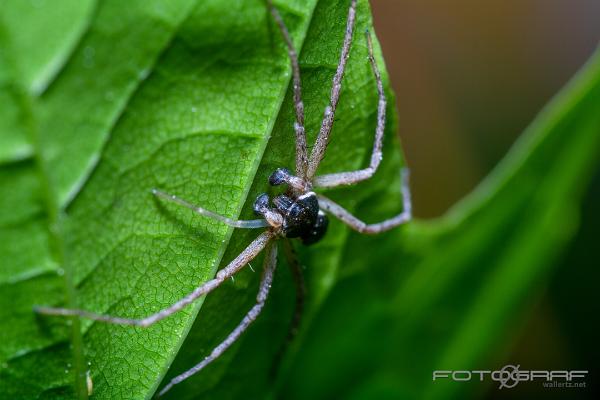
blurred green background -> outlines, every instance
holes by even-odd
[[[519,135],[539,111],[592,54],[600,38],[600,2],[596,0],[498,0],[488,1],[464,0],[451,2],[440,0],[371,0],[375,24],[397,99],[402,143],[412,172],[414,205],[417,218],[439,217],[454,203],[469,192],[502,158]],[[597,285],[600,280],[600,209],[600,169],[596,174],[584,202],[578,234],[562,257],[558,258],[549,285],[540,285],[523,321],[512,329],[511,344],[494,360],[480,368],[497,368],[509,363],[521,364],[521,369],[589,369],[593,373],[588,382],[594,388],[585,392],[546,391],[547,398],[598,398],[598,378],[600,307]],[[516,389],[500,391],[493,385],[478,389],[483,398],[527,398],[540,393],[538,386],[522,385]]]

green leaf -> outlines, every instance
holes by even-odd
[[[344,273],[314,322],[284,390],[287,398],[337,398],[358,399],[383,398],[466,398],[468,394],[482,389],[480,381],[469,385],[462,382],[432,380],[433,370],[489,370],[518,360],[505,360],[506,349],[517,332],[512,330],[547,285],[556,259],[577,230],[582,196],[600,160],[600,50],[573,80],[541,113],[498,166],[476,190],[440,220],[414,223],[406,231],[394,231],[374,239],[352,234],[343,257]],[[359,206],[358,213],[367,214],[374,199]],[[378,251],[365,253],[370,247]]]
[[[155,186],[228,216],[250,217],[255,194],[267,190],[266,177],[276,167],[293,165],[293,117],[289,94],[290,68],[285,47],[262,2],[182,1],[129,2],[126,8],[112,0],[70,7],[70,2],[58,2],[54,11],[29,14],[35,29],[17,22],[25,6],[15,0],[4,4],[0,14],[1,29],[0,96],[7,101],[0,133],[0,251],[3,267],[0,271],[0,326],[4,339],[0,349],[0,392],[12,398],[87,398],[86,373],[93,382],[94,398],[151,398],[196,318],[181,360],[197,351],[189,364],[177,359],[171,373],[180,373],[211,350],[197,344],[220,342],[251,304],[258,276],[247,271],[215,293],[196,320],[202,301],[146,330],[115,325],[35,316],[32,309],[35,304],[74,306],[98,312],[139,318],[165,307],[214,275],[219,265],[232,259],[257,232],[237,232],[230,243],[231,229],[175,206],[155,201],[149,190]],[[281,1],[278,5],[301,52],[308,131],[312,141],[325,106],[342,42],[348,3]],[[367,1],[361,1],[356,33],[330,149],[321,171],[337,171],[364,166],[372,144],[376,115],[376,92],[362,32],[371,25]],[[311,314],[334,285],[347,229],[336,224],[325,242],[311,249]],[[204,391],[240,393],[243,383],[232,389],[227,376],[238,370],[237,345],[224,358],[178,391],[192,398],[198,381]],[[261,332],[274,317],[280,329],[262,339],[282,343],[290,310],[292,285],[283,272],[265,317],[251,335]],[[265,383],[276,345],[243,378],[248,386],[257,375]],[[379,185],[385,187],[384,173],[372,184],[347,192],[349,208]],[[391,145],[394,125],[389,124],[386,169],[398,171],[400,159]],[[62,30],[59,16],[69,11],[69,26]],[[43,25],[56,34],[44,36]]]

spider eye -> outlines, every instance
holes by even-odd
[[[321,211],[319,211],[316,222],[315,223],[309,232],[301,237],[302,242],[306,245],[310,245],[315,243],[321,240],[321,239],[325,234],[327,230],[328,226],[328,219],[326,215]]]

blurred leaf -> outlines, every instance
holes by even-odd
[[[40,95],[68,60],[88,26],[96,1],[92,0],[62,0],[42,1],[5,1],[1,12],[3,27],[12,44],[12,50],[15,54],[22,84],[32,93]]]
[[[492,174],[467,198],[438,221],[414,223],[405,230],[394,231],[378,238],[365,238],[353,234],[347,244],[343,261],[346,278],[338,283],[316,318],[285,388],[285,398],[395,399],[400,398],[465,398],[465,392],[486,389],[483,384],[432,380],[433,370],[482,370],[499,369],[506,363],[519,364],[521,360],[505,360],[503,351],[517,332],[513,330],[531,303],[546,286],[556,259],[577,229],[581,198],[600,159],[600,54],[599,50],[572,81],[535,120]],[[368,215],[376,195],[360,206],[361,215]],[[535,366],[520,365],[524,371]]]
[[[267,189],[266,178],[275,167],[293,165],[293,114],[287,91],[290,77],[287,53],[262,1],[134,1],[125,6],[113,0],[94,3],[46,2],[26,4],[16,1],[5,2],[0,12],[0,98],[3,102],[0,126],[0,286],[0,328],[4,334],[0,352],[0,393],[10,398],[87,398],[84,376],[88,370],[94,386],[94,398],[148,398],[154,393],[197,315],[202,302],[146,330],[77,320],[70,327],[60,318],[36,317],[31,308],[37,304],[74,306],[103,313],[140,317],[165,307],[211,277],[221,263],[233,258],[257,232],[238,232],[228,247],[231,230],[170,204],[155,201],[148,191],[155,186],[234,218],[249,199],[242,215],[249,218],[255,194]],[[328,97],[344,31],[348,2],[288,1],[278,4],[301,51],[308,130],[315,133]],[[376,94],[362,33],[371,24],[367,1],[361,1],[356,36],[348,68],[334,134],[322,171],[358,168],[367,159],[375,126]],[[179,396],[195,397],[197,381],[215,394],[240,393],[250,385],[260,394],[267,386],[251,385],[257,376],[265,383],[271,359],[283,339],[289,311],[291,284],[278,284],[263,323],[251,333],[266,332],[262,344],[272,344],[260,363],[243,359],[246,345],[238,357],[235,350],[180,389]],[[226,285],[202,313],[172,374],[192,366],[229,332],[253,299],[257,275],[242,273],[234,284]],[[310,278],[313,310],[334,284],[347,229],[335,225],[328,240],[310,251],[318,252]],[[386,181],[380,179],[351,193],[350,206]],[[398,171],[399,157],[389,145],[386,169]],[[250,368],[238,385],[230,385],[229,375],[238,374],[242,363]],[[273,332],[265,327],[270,321],[282,328]],[[197,357],[184,363],[191,347]],[[27,14],[27,24],[19,23],[20,16]]]

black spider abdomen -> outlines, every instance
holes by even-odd
[[[327,230],[328,224],[328,219],[326,215],[321,210],[318,213],[317,219],[315,223],[308,232],[301,236],[302,243],[306,245],[310,245],[320,241],[325,234]]]
[[[318,220],[319,212],[319,206],[317,198],[314,193],[310,192],[295,200],[286,195],[280,195],[274,198],[273,202],[275,206],[282,215],[284,220],[282,226],[284,235],[289,238],[293,238],[304,237],[310,234]]]

